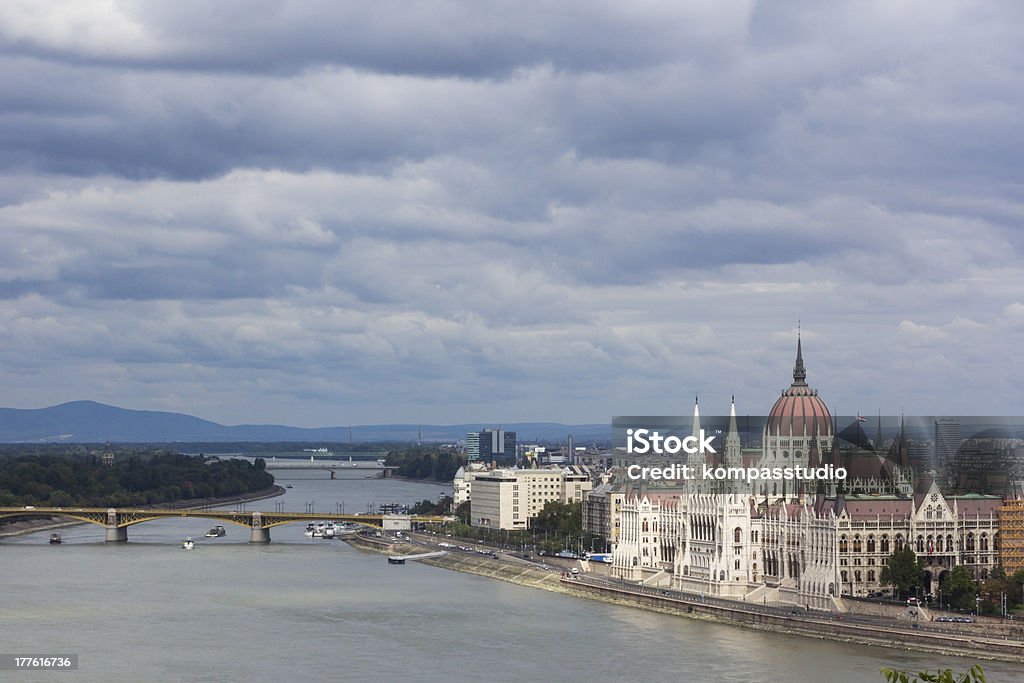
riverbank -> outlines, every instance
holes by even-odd
[[[232,496],[181,500],[170,503],[145,506],[141,508],[180,509],[198,509],[219,507],[228,505],[246,503],[270,498],[282,495],[286,490],[277,484],[253,492]],[[87,523],[78,520],[58,521],[59,517],[20,520],[0,526],[0,538],[15,536],[68,527]]]
[[[804,613],[793,615],[741,603],[727,604],[705,602],[698,596],[628,585],[613,585],[581,575],[575,578],[559,571],[462,552],[450,552],[445,556],[420,560],[425,564],[525,586],[632,608],[803,637],[986,660],[1024,662],[1024,640],[994,637],[992,633],[941,633],[921,631],[911,627],[897,628],[861,623],[850,623],[827,613]],[[383,554],[409,554],[423,551],[423,546],[361,536],[347,539],[356,548]]]

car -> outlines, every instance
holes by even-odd
[[[574,567],[570,570],[573,575],[578,575],[580,572],[579,568],[575,567]]]

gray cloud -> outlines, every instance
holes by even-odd
[[[797,319],[803,320],[809,377],[836,411],[1014,413],[1022,324],[1020,9],[999,4],[732,3],[563,4],[387,3],[147,4],[13,2],[0,11],[0,205],[0,377],[11,405],[33,406],[86,397],[122,405],[186,411],[226,422],[268,421],[312,425],[394,421],[604,420],[611,415],[684,411],[697,391],[713,413],[735,392],[742,411],[764,413],[789,378]]]

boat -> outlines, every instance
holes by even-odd
[[[189,550],[193,549],[195,544],[191,536],[188,536],[182,543],[182,548]]]
[[[62,538],[60,533],[52,533],[49,538],[49,544],[62,544]]]
[[[360,527],[357,525],[345,522],[343,522],[335,525],[334,538],[341,539],[351,537],[357,535],[360,531]]]
[[[289,489],[293,488],[293,486],[289,484],[290,485],[286,485],[286,488]]]
[[[389,564],[405,565],[405,560],[403,557],[395,556],[389,556],[388,559]]]
[[[305,532],[304,530],[304,535],[308,537],[314,537],[316,530],[316,524],[313,522],[309,522],[306,527]]]
[[[226,535],[226,531],[224,527],[220,525],[216,525],[209,530],[206,534],[206,537],[211,538],[222,537]]]

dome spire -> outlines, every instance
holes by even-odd
[[[806,372],[802,356],[802,350],[800,324],[798,320],[798,341],[796,361],[794,366],[793,377],[793,386],[806,386]]]

